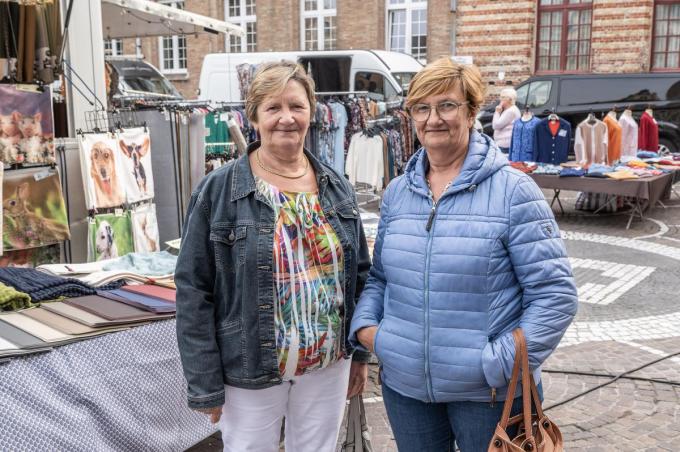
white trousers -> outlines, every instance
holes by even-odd
[[[225,403],[219,424],[225,452],[278,452],[282,420],[285,416],[285,452],[334,452],[345,409],[351,359],[342,359],[328,367],[287,381],[279,385],[265,389],[251,390],[225,386]]]

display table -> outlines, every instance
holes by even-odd
[[[216,429],[211,425],[207,416],[188,410],[186,403],[186,386],[181,367],[173,319],[139,327],[56,348],[48,353],[17,358],[0,365],[0,417],[3,425],[0,431],[0,451],[12,451],[182,451],[214,433]]]
[[[563,214],[563,208],[559,196],[561,190],[565,190],[607,194],[617,196],[624,196],[632,199],[632,207],[627,226],[629,228],[633,218],[637,216],[643,219],[643,212],[656,204],[662,199],[669,198],[674,177],[673,173],[667,173],[661,175],[636,179],[618,180],[607,178],[583,177],[561,177],[557,175],[535,174],[529,174],[539,187],[554,190],[554,196],[550,203],[551,207],[557,202]]]

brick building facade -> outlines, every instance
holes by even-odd
[[[644,72],[652,70],[680,70],[680,1],[660,0],[581,0],[579,4],[564,0],[402,0],[161,0],[165,3],[205,15],[234,22],[248,29],[248,37],[242,40],[209,34],[187,36],[184,42],[164,38],[127,39],[122,48],[124,54],[139,53],[164,72],[187,98],[195,98],[203,56],[208,53],[230,51],[279,51],[309,49],[349,49],[368,48],[406,51],[426,62],[443,55],[462,55],[471,57],[489,84],[489,95],[494,97],[505,84],[517,84],[533,74],[556,72]],[[185,45],[183,52],[177,50],[178,45]],[[163,44],[175,51],[167,52]]]

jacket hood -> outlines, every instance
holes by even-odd
[[[478,185],[505,166],[509,164],[507,158],[499,149],[495,142],[488,136],[473,130],[470,135],[468,151],[459,174],[445,194],[454,193],[474,185]],[[411,158],[408,162],[404,172],[408,187],[412,190],[425,196],[430,196],[425,175],[429,167],[426,148],[420,148]]]

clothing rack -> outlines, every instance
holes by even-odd
[[[367,91],[331,91],[327,92],[317,92],[314,94],[318,97],[342,96],[368,95],[370,93]]]

